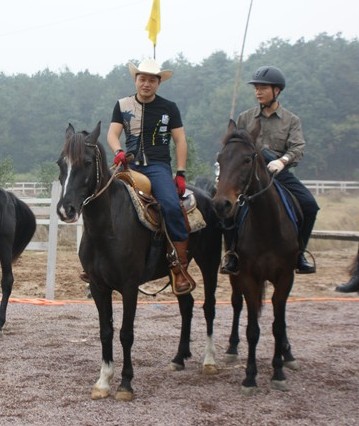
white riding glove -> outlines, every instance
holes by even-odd
[[[281,160],[277,159],[278,160],[274,160],[268,163],[267,167],[270,172],[274,174],[277,174],[281,172],[285,166],[283,162]]]

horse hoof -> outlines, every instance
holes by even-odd
[[[225,356],[225,363],[228,364],[232,364],[237,362],[239,357],[238,358],[238,354],[230,354],[226,353]]]
[[[284,380],[272,380],[271,383],[271,388],[274,390],[284,391],[288,391],[289,389],[289,388],[286,381]]]
[[[102,389],[95,387],[94,387],[91,392],[91,399],[93,400],[97,400],[107,398],[110,394],[110,393],[109,389]]]
[[[134,393],[131,391],[124,389],[120,389],[116,392],[115,396],[115,400],[120,401],[128,402],[133,400],[134,398]]]
[[[241,394],[244,396],[252,396],[256,394],[257,392],[257,387],[255,386],[247,387],[249,386],[241,386]]]
[[[218,374],[218,369],[216,365],[212,364],[205,364],[202,369],[202,373],[205,375],[214,375]]]
[[[171,362],[169,366],[169,369],[172,371],[180,371],[184,370],[185,366],[177,363]]]
[[[296,360],[292,360],[294,361],[284,361],[283,366],[291,370],[295,370],[296,371],[300,369],[299,364]]]

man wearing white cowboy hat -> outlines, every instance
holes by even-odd
[[[120,144],[120,137],[124,129],[126,140],[126,154],[132,153],[135,159],[128,165],[133,169],[145,174],[151,181],[152,193],[160,204],[168,234],[176,251],[180,265],[171,265],[172,273],[174,277],[173,290],[176,295],[182,295],[191,292],[196,285],[193,279],[187,272],[188,263],[187,259],[188,233],[178,197],[184,194],[186,185],[185,175],[187,156],[187,145],[185,133],[179,109],[175,103],[159,96],[156,93],[161,83],[172,77],[173,71],[161,69],[154,59],[145,59],[137,66],[130,62],[128,65],[130,73],[134,80],[136,90],[135,94],[118,100],[115,105],[107,137],[108,144],[115,154],[113,163],[127,165],[127,157]],[[174,142],[176,151],[177,172],[174,181],[172,175],[170,149],[170,142],[172,138]]]

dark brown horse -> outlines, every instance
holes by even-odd
[[[12,193],[0,188],[0,258],[2,273],[1,285],[2,293],[0,308],[0,333],[6,321],[6,312],[8,303],[12,290],[14,279],[12,268],[12,264],[19,257],[30,241],[33,236],[36,229],[36,220],[33,213],[26,203],[19,199]]]
[[[113,176],[108,167],[104,148],[98,140],[100,133],[100,122],[91,133],[83,131],[76,133],[72,125],[67,128],[65,145],[58,161],[62,191],[57,208],[59,217],[64,221],[70,223],[77,221],[82,212],[84,229],[79,252],[80,261],[90,280],[90,289],[98,311],[102,349],[102,363],[100,376],[92,391],[92,399],[99,399],[109,396],[111,380],[114,374],[113,349],[113,320],[112,293],[117,290],[122,296],[123,315],[120,336],[123,352],[122,378],[115,397],[120,400],[129,400],[133,399],[132,379],[134,375],[131,352],[134,339],[134,324],[139,286],[149,280],[170,275],[165,254],[165,241],[156,242],[156,236],[139,221],[130,196],[123,182],[112,178]],[[215,315],[215,292],[217,284],[217,274],[220,261],[222,236],[210,197],[200,189],[192,188],[196,196],[198,206],[207,224],[205,228],[190,234],[189,253],[189,260],[194,258],[202,273],[205,299],[203,307],[207,326],[207,341],[203,364],[204,370],[215,370],[213,334],[213,323]],[[191,356],[190,345],[191,324],[194,302],[192,294],[178,296],[179,309],[178,322],[181,326],[181,335],[177,352],[171,363],[172,370],[184,369],[184,361]],[[159,250],[152,250],[155,243]]]
[[[242,385],[243,393],[249,393],[255,389],[257,372],[256,357],[256,347],[260,336],[259,320],[265,289],[266,281],[272,282],[274,288],[272,302],[274,314],[273,331],[275,342],[274,355],[272,361],[273,370],[272,387],[283,390],[286,388],[283,361],[291,368],[297,368],[286,334],[286,303],[294,281],[294,273],[299,247],[295,222],[290,217],[268,171],[261,153],[256,149],[251,137],[246,131],[237,129],[234,121],[230,120],[228,131],[223,140],[223,146],[218,158],[220,172],[216,195],[213,200],[217,214],[232,234],[236,252],[239,258],[239,274],[230,276],[232,288],[232,302],[234,314],[228,354],[236,354],[239,341],[238,325],[244,297],[247,306],[248,316],[247,330],[248,352],[246,375]]]

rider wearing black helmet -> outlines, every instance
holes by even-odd
[[[254,85],[255,93],[259,105],[241,113],[237,121],[238,128],[243,128],[256,137],[255,143],[261,149],[267,163],[268,170],[275,175],[278,181],[295,195],[301,207],[303,214],[303,222],[300,230],[301,250],[297,263],[296,273],[315,273],[315,265],[311,265],[306,259],[304,255],[316,218],[319,207],[311,192],[288,169],[297,165],[303,156],[305,144],[300,119],[290,111],[282,107],[277,98],[286,86],[285,77],[280,69],[273,66],[262,66],[256,70],[248,84]],[[238,274],[238,259],[232,251],[231,244],[225,236],[226,245],[229,249],[222,264],[221,273]]]

